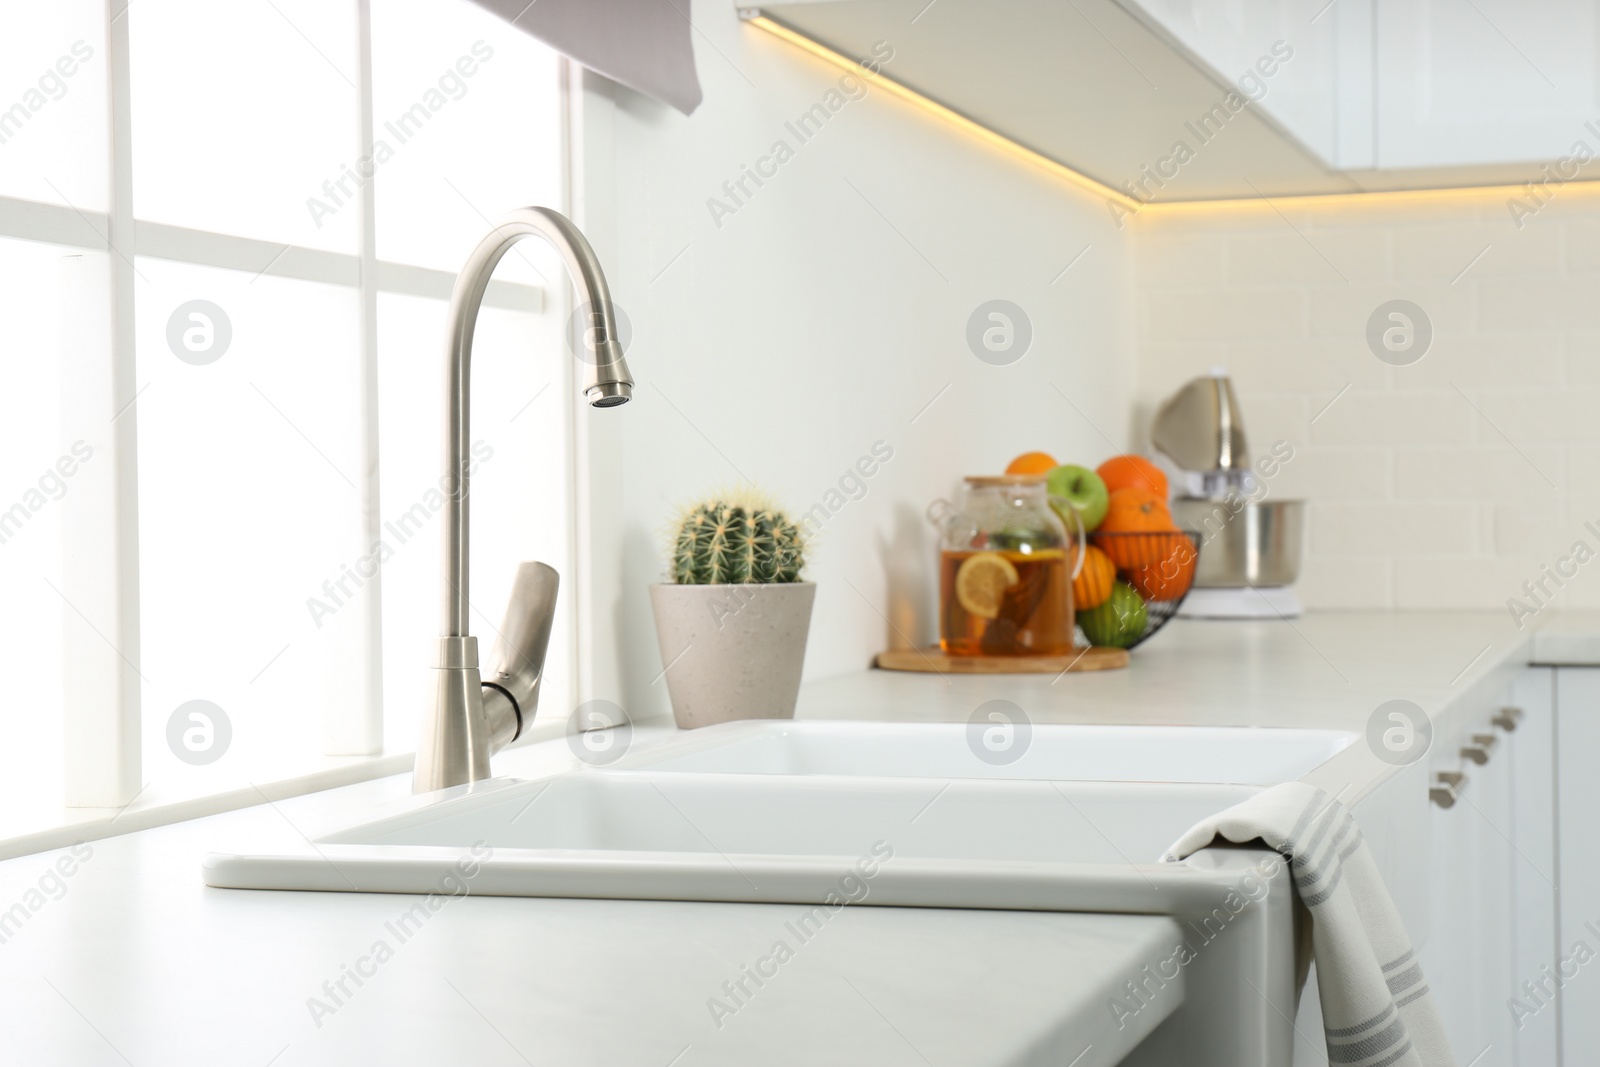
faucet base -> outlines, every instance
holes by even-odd
[[[440,638],[438,666],[434,670],[433,696],[424,722],[416,756],[413,786],[414,793],[422,793],[479,780],[490,776],[490,734],[484,707],[482,683],[478,666],[476,639],[469,636]]]

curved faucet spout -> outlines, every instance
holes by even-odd
[[[586,367],[583,394],[593,407],[612,407],[629,401],[634,383],[623,355],[608,287],[595,252],[575,225],[562,214],[542,207],[524,207],[508,213],[474,249],[457,278],[449,307],[446,361],[445,518],[441,632],[432,706],[426,716],[414,774],[414,790],[421,792],[488,778],[490,753],[517,736],[533,709],[519,707],[507,686],[482,684],[475,640],[469,633],[469,483],[471,350],[477,318],[493,270],[514,243],[531,235],[543,238],[559,252],[572,279],[583,328],[578,355]],[[537,649],[511,650],[528,661],[543,662],[543,643]],[[542,610],[553,610],[554,587],[552,576]],[[533,625],[525,630],[536,635],[541,628]]]
[[[526,207],[510,212],[476,246],[456,280],[448,314],[446,404],[446,484],[452,487],[447,500],[444,551],[446,564],[441,636],[467,636],[469,579],[468,476],[471,350],[477,318],[493,270],[513,244],[526,237],[541,236],[559,251],[573,282],[577,307],[587,315],[579,355],[586,368],[584,395],[594,407],[616,406],[630,400],[633,383],[618,338],[615,313],[604,274],[595,253],[579,229],[565,216],[548,208]]]

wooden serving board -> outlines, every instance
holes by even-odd
[[[987,674],[1083,672],[1126,668],[1130,659],[1128,650],[1102,647],[1091,647],[1060,655],[1018,656],[956,656],[945,653],[937,648],[893,650],[882,652],[876,658],[876,666],[881,669],[918,672],[943,673]]]

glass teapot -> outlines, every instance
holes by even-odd
[[[1078,512],[1064,499],[1051,504],[1043,475],[968,476],[958,505],[940,498],[927,509],[927,518],[940,533],[940,645],[944,653],[967,656],[1055,655],[1070,652],[1074,646],[1072,583],[1082,569],[1084,553],[1077,549],[1088,537]],[[1071,516],[1075,529],[1070,534],[1060,515]]]

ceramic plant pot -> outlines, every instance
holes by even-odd
[[[667,686],[677,726],[690,729],[738,719],[792,719],[800,684],[816,584],[799,582],[762,585],[651,585],[650,594]]]

